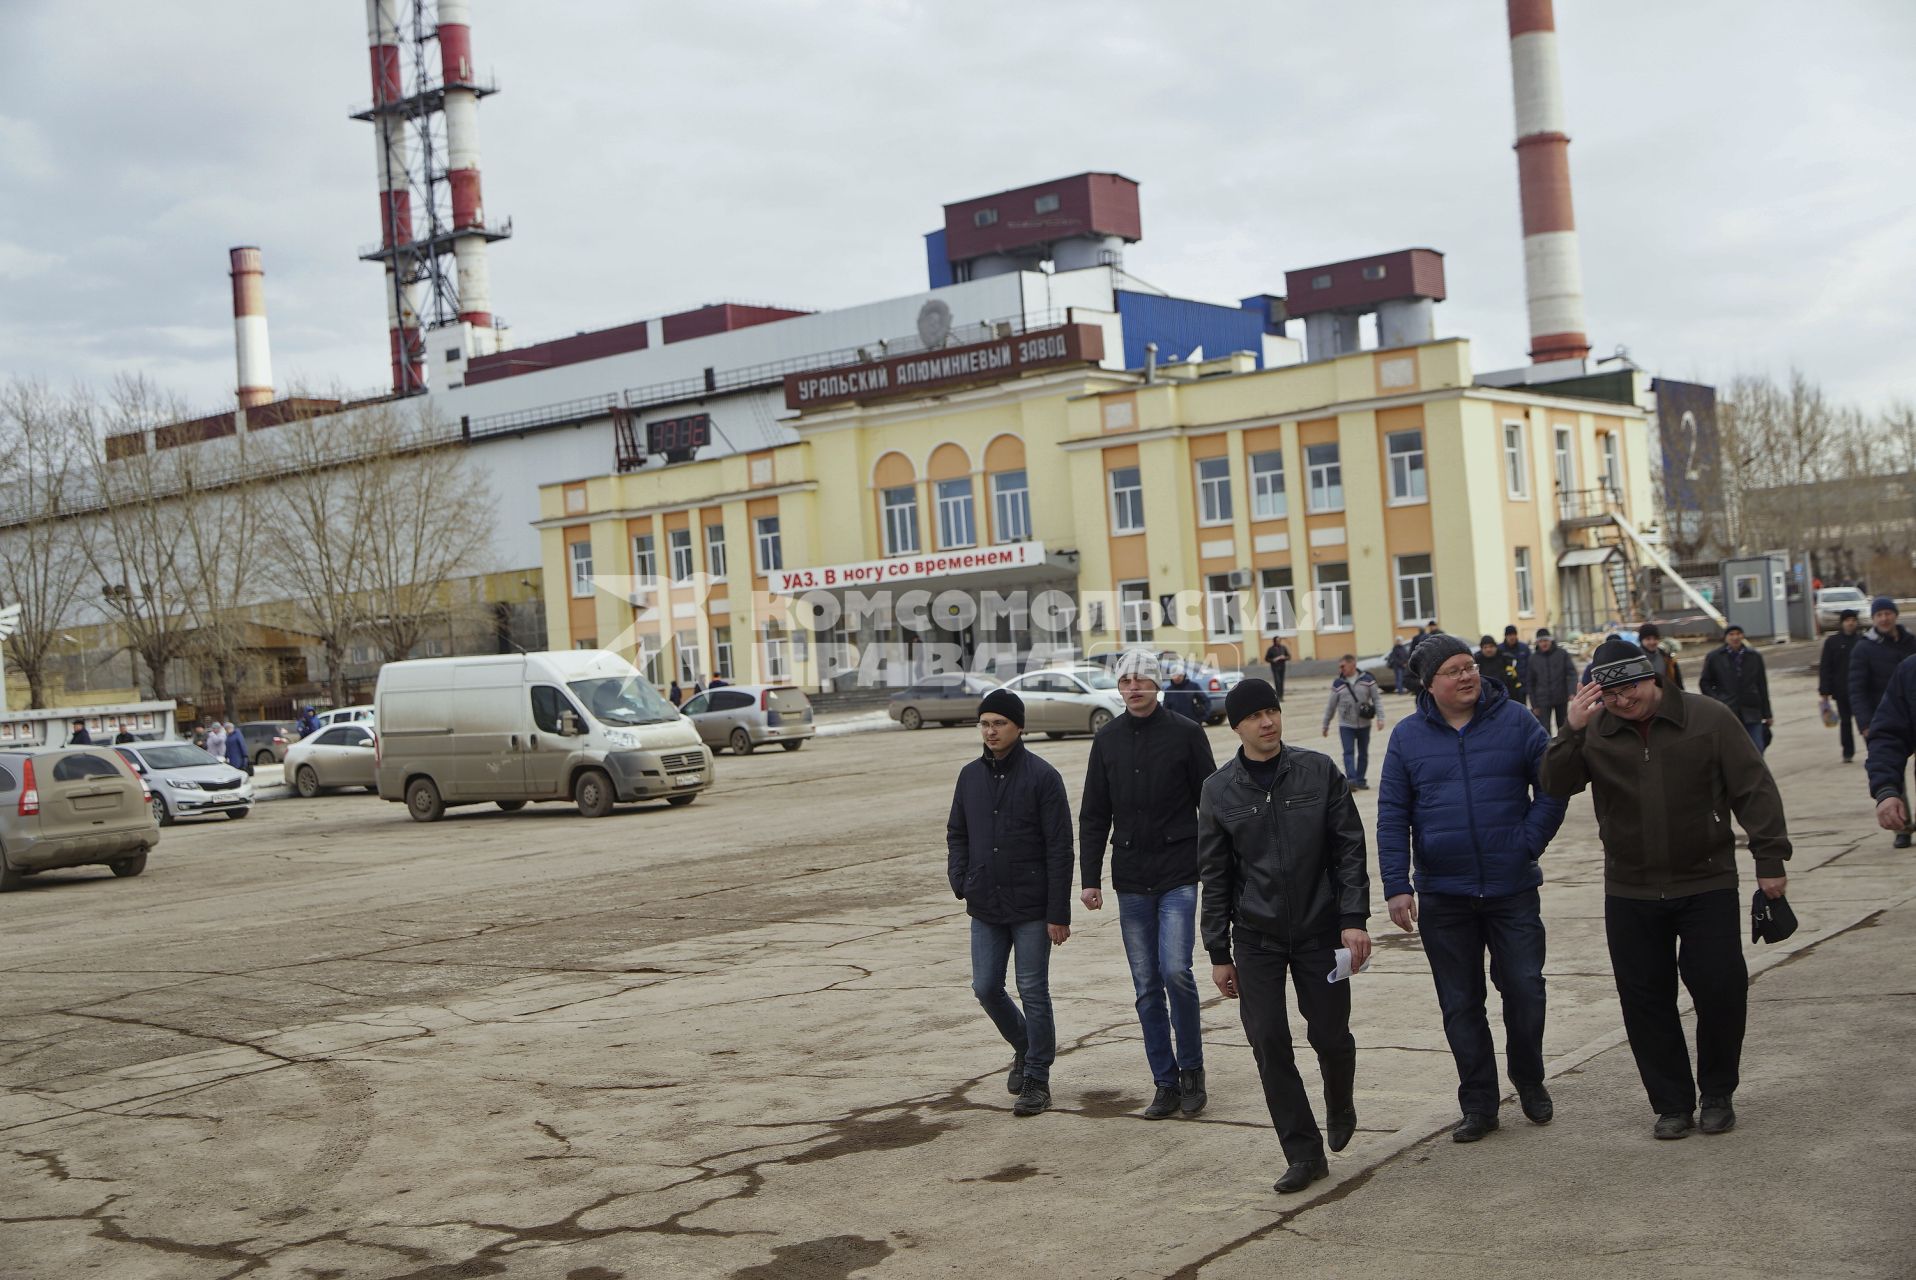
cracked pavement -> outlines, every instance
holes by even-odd
[[[53,873],[0,900],[0,1277],[467,1277],[817,1277],[1046,1271],[1066,1276],[1252,1276],[1283,1266],[1352,1277],[1395,1266],[1448,1275],[1584,1275],[1907,1275],[1916,1101],[1906,1087],[1916,991],[1915,861],[1873,829],[1859,766],[1840,767],[1797,659],[1770,659],[1781,720],[1772,754],[1797,842],[1790,892],[1803,928],[1782,948],[1750,948],[1754,997],[1736,1134],[1658,1145],[1621,1033],[1602,935],[1600,862],[1587,798],[1545,857],[1551,1015],[1545,1044],[1560,1118],[1539,1130],[1507,1106],[1504,1129],[1473,1149],[1448,1143],[1456,1082],[1418,940],[1392,931],[1373,886],[1378,959],[1356,982],[1360,1133],[1314,1192],[1281,1202],[1268,1188],[1281,1165],[1234,1008],[1213,997],[1205,1009],[1211,1105],[1202,1118],[1151,1125],[1133,1118],[1150,1094],[1114,908],[1075,915],[1073,939],[1052,958],[1060,1042],[1053,1113],[1014,1121],[1001,1081],[1007,1055],[970,994],[963,908],[944,887],[942,826],[954,770],[977,749],[970,728],[848,736],[721,763],[719,789],[686,809],[637,808],[594,823],[558,807],[459,810],[431,827],[364,795],[275,802],[246,822],[170,827],[143,878]],[[1034,742],[1077,794],[1088,742]],[[1292,722],[1293,744],[1334,747]]]

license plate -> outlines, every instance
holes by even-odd
[[[681,774],[673,777],[673,785],[677,787],[698,786],[702,781],[702,774]]]
[[[230,793],[212,793],[207,796],[207,803],[220,804],[231,802],[238,797]]]

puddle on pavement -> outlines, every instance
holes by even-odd
[[[1039,1175],[1042,1171],[1035,1166],[1023,1163],[1009,1166],[987,1175],[956,1179],[961,1183],[1016,1183]]]
[[[1114,1118],[1131,1115],[1143,1108],[1144,1102],[1141,1098],[1126,1094],[1119,1090],[1103,1089],[1085,1090],[1078,1106],[1069,1110],[1094,1118]]]
[[[774,1247],[772,1261],[736,1270],[732,1274],[732,1280],[826,1280],[846,1280],[856,1272],[874,1266],[894,1252],[887,1241],[848,1235],[840,1235]]]
[[[939,1135],[956,1127],[953,1122],[930,1122],[913,1113],[906,1113],[888,1119],[872,1121],[854,1120],[836,1122],[832,1127],[833,1135],[828,1141],[780,1161],[786,1167],[835,1159],[848,1155],[906,1149],[931,1142]]]

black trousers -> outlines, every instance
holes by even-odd
[[[1742,949],[1743,910],[1738,890],[1730,888],[1677,898],[1644,900],[1605,896],[1605,925],[1610,957],[1631,1049],[1653,1108],[1659,1115],[1693,1111],[1699,1095],[1729,1098],[1737,1087],[1747,1013],[1748,972]],[[1689,1050],[1677,1008],[1678,977],[1694,1000],[1697,1024],[1696,1070],[1693,1077]]]
[[[1484,959],[1488,952],[1490,978],[1501,997],[1509,1079],[1518,1086],[1544,1082],[1543,1044],[1546,1018],[1546,936],[1537,889],[1494,899],[1426,893],[1419,895],[1419,926],[1442,1012],[1445,1031],[1459,1074],[1458,1100],[1462,1113],[1496,1116],[1500,1102],[1495,1045],[1488,1019]]]
[[[1552,725],[1553,717],[1555,721],[1555,729],[1560,730],[1567,725],[1567,704],[1538,704],[1534,709],[1534,713],[1547,732],[1554,732]]]
[[[1288,1164],[1316,1160],[1324,1156],[1323,1140],[1296,1064],[1284,990],[1288,973],[1323,1077],[1325,1107],[1332,1113],[1349,1110],[1354,1104],[1356,1045],[1350,1029],[1350,982],[1326,983],[1335,963],[1334,948],[1327,946],[1294,951],[1273,939],[1239,929],[1234,938],[1234,961],[1238,972],[1240,1016],[1258,1068],[1265,1100]]]
[[[1271,680],[1276,695],[1281,705],[1284,694],[1286,670],[1289,662],[1269,664],[1272,673]]]
[[[1845,696],[1832,699],[1839,718],[1840,742],[1843,760],[1848,761],[1854,758],[1856,742],[1856,728],[1862,727],[1856,718],[1849,698]]]

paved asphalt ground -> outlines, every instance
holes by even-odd
[[[1082,913],[1052,969],[1061,1040],[1053,1113],[1014,1120],[1001,1080],[1007,1056],[969,992],[965,918],[943,883],[942,827],[954,770],[977,749],[971,728],[851,734],[719,764],[719,789],[684,810],[653,807],[586,822],[569,809],[461,810],[432,827],[361,794],[264,804],[248,821],[170,827],[143,878],[122,881],[92,871],[43,876],[0,902],[0,1275],[8,1277],[513,1277],[823,1279],[859,1276],[1909,1276],[1916,1273],[1916,1100],[1909,1063],[1916,1050],[1916,860],[1872,827],[1860,766],[1841,766],[1806,679],[1773,657],[1779,737],[1772,751],[1797,841],[1790,891],[1804,927],[1783,947],[1751,947],[1754,1001],[1735,1133],[1659,1144],[1622,1035],[1601,932],[1600,860],[1587,798],[1545,857],[1555,1124],[1539,1130],[1507,1104],[1504,1128],[1473,1148],[1448,1142],[1456,1082],[1418,940],[1392,931],[1373,885],[1379,959],[1355,988],[1361,1131],[1312,1194],[1279,1200],[1269,1188],[1281,1165],[1233,1006],[1211,998],[1205,1012],[1212,1105],[1199,1120],[1146,1123],[1133,1116],[1150,1094],[1114,910]],[[1036,742],[1078,792],[1087,741]],[[1316,695],[1295,697],[1289,741],[1317,750]]]

